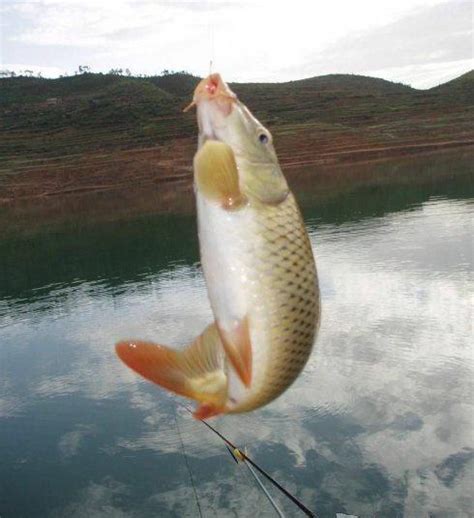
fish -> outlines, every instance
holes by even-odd
[[[129,367],[145,378],[174,393],[196,401],[198,405],[193,415],[198,419],[205,419],[223,414],[235,414],[252,411],[270,403],[287,390],[301,372],[310,356],[320,323],[321,307],[317,271],[310,240],[300,211],[279,164],[270,131],[259,122],[218,73],[214,73],[201,80],[195,89],[191,106],[196,106],[198,129],[198,148],[194,158],[194,179],[201,263],[214,320],[185,349],[174,349],[160,344],[138,340],[125,340],[116,345],[117,356]]]

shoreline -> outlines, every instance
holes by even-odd
[[[4,181],[0,183],[0,208],[30,201],[33,205],[38,200],[49,198],[67,198],[84,195],[104,193],[114,194],[133,188],[161,187],[182,184],[191,189],[192,183],[192,157],[194,153],[194,138],[175,139],[171,145],[121,150],[110,153],[93,153],[27,161],[12,172],[3,175]],[[325,150],[321,153],[314,153],[314,158],[308,159],[292,160],[285,157],[280,159],[282,168],[289,179],[296,175],[304,174],[317,176],[320,168],[369,164],[397,159],[404,159],[466,149],[474,148],[474,139],[453,140],[418,142],[413,144],[397,145],[380,145],[358,149],[347,149]],[[169,155],[182,145],[182,149],[174,161]],[[99,174],[88,175],[92,171]]]
[[[133,184],[100,190],[95,189],[47,196],[27,197],[0,205],[0,233],[4,239],[21,239],[28,235],[46,232],[61,232],[66,228],[79,228],[90,225],[111,223],[151,217],[183,217],[188,219],[190,224],[194,224],[195,202],[190,169],[184,179],[168,181],[158,175],[154,182]],[[470,173],[470,165],[474,160],[474,146],[450,147],[416,154],[367,160],[303,166],[284,170],[290,187],[297,197],[303,210],[306,203],[315,203],[315,197],[324,204],[330,199],[347,195],[361,188],[383,188],[387,185],[399,186],[416,183],[425,184]]]

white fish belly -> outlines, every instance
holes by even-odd
[[[260,384],[263,380],[263,367],[266,363],[267,344],[265,305],[261,299],[260,282],[253,263],[253,249],[259,246],[259,236],[252,232],[256,215],[254,210],[249,206],[233,211],[225,210],[215,203],[209,201],[197,192],[197,206],[201,262],[207,286],[211,306],[216,320],[221,328],[230,332],[247,316],[249,317],[249,328],[252,347],[252,384],[250,390],[244,389],[232,369],[230,379],[230,389],[239,392],[240,396],[258,391]],[[239,399],[239,393],[230,395],[235,399]]]
[[[231,367],[228,373],[230,384],[229,397],[235,401],[235,407],[229,407],[231,412],[247,411],[259,407],[277,397],[294,381],[307,361],[312,348],[320,317],[319,296],[316,269],[310,243],[298,208],[292,195],[276,206],[250,204],[235,211],[229,211],[197,194],[198,218],[202,265],[207,284],[209,297],[215,318],[221,328],[231,332],[243,318],[248,317],[252,355],[252,380],[250,389],[244,388]]]

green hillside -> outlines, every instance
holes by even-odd
[[[146,78],[123,77],[118,75],[85,73],[80,75],[55,79],[32,78],[22,77],[1,79],[0,112],[2,116],[0,123],[0,131],[31,129],[94,128],[119,125],[133,126],[139,131],[139,126],[156,127],[155,137],[176,136],[176,131],[166,131],[165,126],[172,126],[185,137],[192,129],[187,117],[181,115],[181,108],[188,103],[199,78],[184,73]],[[474,72],[470,72],[457,79],[428,91],[418,91],[408,86],[380,79],[354,75],[335,74],[282,83],[235,83],[231,85],[241,98],[262,115],[265,120],[276,123],[307,121],[313,120],[328,123],[345,123],[356,125],[376,120],[384,114],[419,110],[420,106],[434,104],[441,108],[471,101],[474,90]],[[168,122],[171,115],[174,124]],[[465,93],[460,100],[459,93]]]
[[[25,175],[37,174],[34,190],[49,175],[54,190],[60,192],[65,179],[72,185],[80,168],[83,184],[93,180],[101,184],[113,185],[117,180],[117,167],[126,177],[125,182],[144,174],[150,180],[158,169],[167,178],[188,174],[195,146],[196,125],[194,112],[183,113],[182,109],[189,103],[199,78],[185,73],[176,73],[144,78],[105,74],[85,74],[54,79],[18,77],[0,79],[0,187],[7,185],[9,194],[17,192],[19,184],[26,197],[31,190]],[[415,151],[447,145],[465,144],[474,140],[474,73],[470,72],[446,84],[424,91],[381,79],[352,75],[335,74],[282,83],[230,84],[238,96],[273,132],[279,156],[284,167],[299,167],[315,163],[380,157],[410,149]],[[17,195],[0,193],[0,201]],[[135,155],[119,155],[131,152]]]
[[[19,77],[1,79],[0,114],[0,132],[24,130],[36,131],[81,128],[96,129],[119,125],[133,129],[134,138],[157,139],[188,135],[194,130],[187,117],[181,114],[182,107],[189,102],[193,89],[200,79],[188,74],[175,74],[146,78],[132,78],[115,75],[87,73],[75,76],[53,79]],[[232,84],[232,88],[267,122],[276,123],[315,121],[327,123],[341,123],[353,126],[374,122],[397,113],[419,111],[421,106],[433,103],[441,108],[460,105],[457,95],[460,90],[472,93],[473,72],[430,91],[417,91],[407,86],[375,78],[352,75],[330,75],[283,83]]]
[[[278,83],[251,83],[252,86],[261,86],[265,87],[270,85],[274,88],[287,89],[293,87],[299,88],[304,87],[309,87],[317,89],[319,91],[331,91],[369,93],[373,94],[400,93],[414,90],[410,86],[400,83],[396,83],[379,78],[350,74],[329,74],[327,75],[319,76],[293,81]]]
[[[456,96],[469,104],[474,104],[474,69],[457,78],[445,83],[431,89],[430,92],[437,94],[443,94],[451,97]]]

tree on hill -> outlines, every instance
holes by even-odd
[[[77,72],[76,70],[76,75],[81,74],[90,73],[91,71],[91,67],[87,65],[79,65],[78,68]]]

